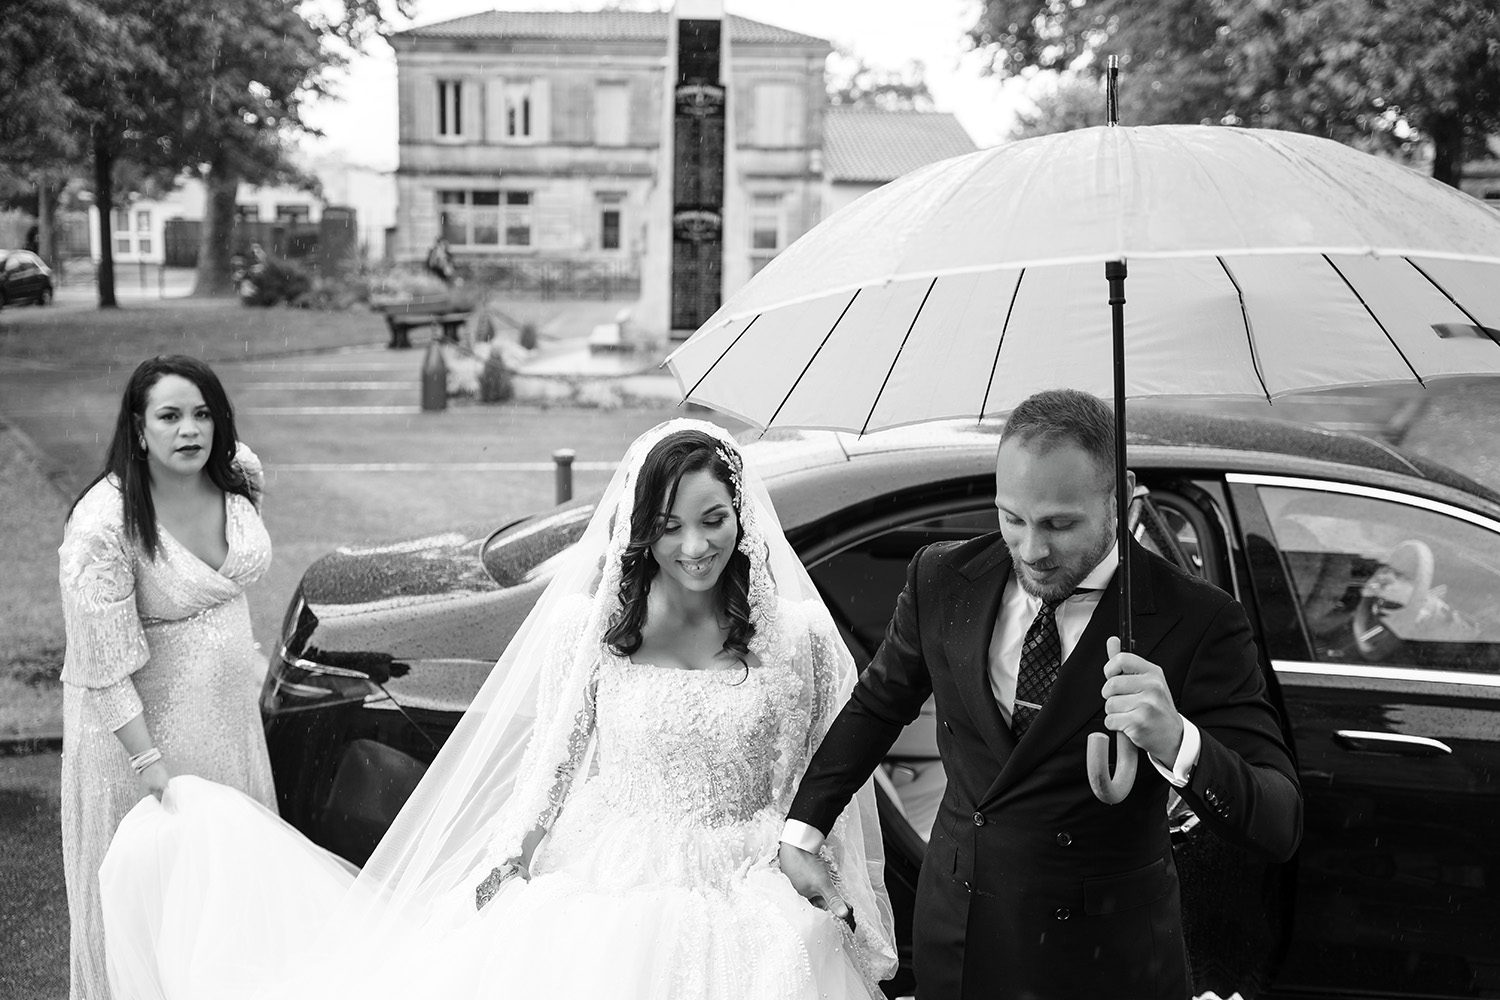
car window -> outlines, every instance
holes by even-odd
[[[1334,663],[1363,662],[1500,674],[1500,533],[1444,513],[1381,498],[1312,489],[1262,486],[1259,493],[1317,661]]]

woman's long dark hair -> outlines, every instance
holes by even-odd
[[[103,468],[73,502],[68,516],[94,485],[111,476],[120,487],[127,538],[139,545],[153,561],[159,546],[147,454],[139,445],[149,391],[162,377],[176,374],[197,386],[213,419],[213,442],[204,471],[216,487],[225,492],[238,494],[258,504],[258,492],[234,461],[238,441],[231,404],[216,374],[206,363],[183,354],[150,358],[137,366],[124,389],[113,435]]]
[[[709,434],[696,430],[682,430],[669,435],[657,443],[647,455],[638,474],[630,530],[630,538],[622,558],[622,574],[618,594],[620,608],[611,621],[603,640],[620,656],[629,656],[640,648],[650,585],[660,569],[650,549],[663,536],[682,476],[706,469],[728,489],[738,519],[744,502],[736,487],[737,474],[717,452],[731,448]],[[755,628],[749,616],[749,559],[738,547],[744,531],[740,520],[733,551],[717,585],[722,611],[729,623],[724,649],[744,660]]]

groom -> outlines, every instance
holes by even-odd
[[[1166,816],[1167,791],[1174,786],[1210,830],[1226,840],[1277,862],[1289,858],[1301,837],[1301,800],[1294,769],[1270,703],[1245,612],[1234,599],[1131,543],[1135,652],[1115,655],[1118,612],[1113,488],[1114,420],[1111,408],[1086,392],[1055,390],[1034,395],[1014,409],[1001,437],[995,466],[1000,533],[923,548],[913,559],[885,639],[814,756],[791,806],[780,849],[781,868],[802,894],[843,917],[848,910],[817,851],[834,820],[932,694],[936,700],[938,749],[949,779],[921,869],[914,919],[914,962],[920,1000],[975,998],[1184,998],[1191,995],[1178,890]],[[1147,758],[1127,799],[1102,805],[1091,793],[1084,764],[1087,735],[1102,730],[1123,731]]]

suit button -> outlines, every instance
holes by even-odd
[[[1060,921],[1065,921],[1069,919],[1071,915],[1070,909],[1063,907],[1055,910],[1055,918]]]
[[[1068,847],[1072,842],[1071,836],[1066,832],[1061,832],[1056,835],[1056,843],[1061,847]]]
[[[973,822],[976,827],[983,827],[986,823],[986,817],[980,812],[975,812],[973,815]]]

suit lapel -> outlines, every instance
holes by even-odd
[[[1107,659],[1106,640],[1119,632],[1119,593],[1116,579],[1106,590],[1075,648],[1064,662],[1046,702],[1023,741],[1019,742],[985,797],[984,805],[990,804],[1102,712],[1103,667]],[[1132,614],[1136,654],[1147,658],[1180,617],[1176,610],[1155,608],[1153,578],[1155,570],[1143,548],[1132,542]],[[1086,784],[1086,777],[1081,771],[1077,779]]]
[[[989,646],[999,611],[1002,593],[1010,575],[1010,559],[1000,537],[996,532],[993,543],[956,571],[965,579],[954,601],[945,642],[948,648],[948,657],[966,708],[985,743],[1003,765],[1015,748],[1017,742],[1003,720],[991,686],[989,671]]]

